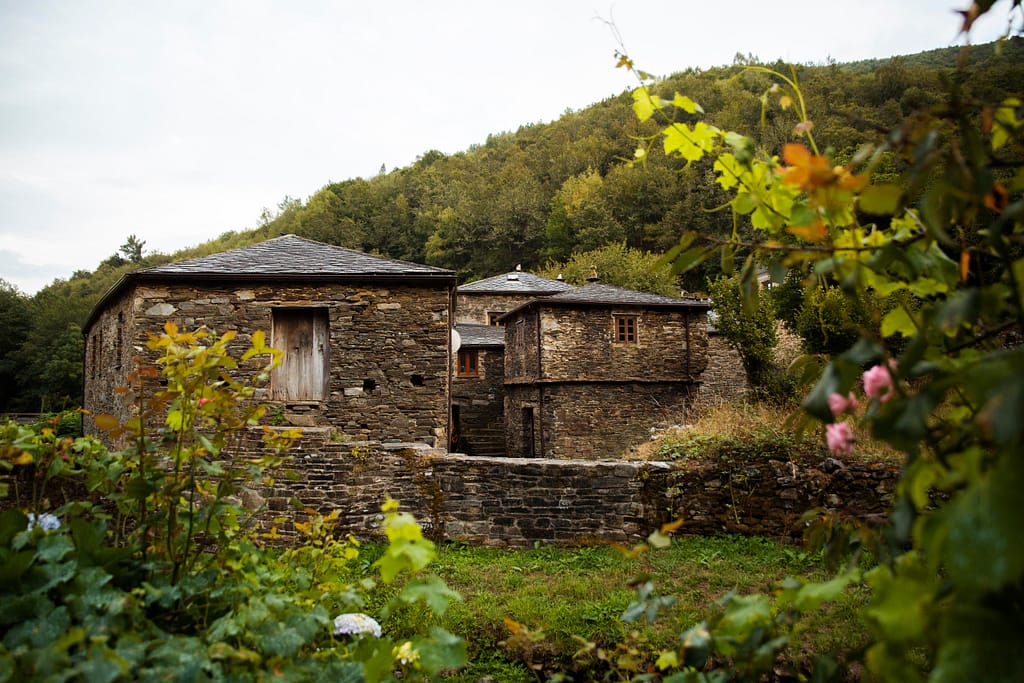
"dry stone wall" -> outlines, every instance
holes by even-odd
[[[743,461],[726,461],[718,459],[695,460],[677,463],[670,477],[668,494],[676,517],[684,519],[683,532],[698,535],[739,533],[798,540],[807,527],[799,521],[807,510],[822,508],[869,523],[881,523],[892,505],[900,473],[898,465],[889,461],[846,462],[823,455],[788,460],[774,459],[750,459]]]
[[[578,381],[638,380],[685,380],[698,377],[704,369],[707,361],[706,317],[703,311],[698,314],[680,311],[593,308],[589,309],[552,307],[541,307],[541,341],[543,357],[543,379]],[[635,344],[614,342],[614,316],[620,314],[637,316]]]
[[[536,542],[569,544],[594,541],[630,543],[644,538],[659,525],[680,517],[685,520],[680,533],[698,535],[740,533],[798,541],[804,530],[799,519],[807,509],[821,507],[871,523],[881,521],[891,506],[900,471],[893,463],[845,463],[827,456],[793,459],[750,459],[740,464],[715,459],[674,462],[603,460],[598,461],[476,457],[449,453],[420,444],[339,443],[330,441],[328,430],[307,430],[288,466],[298,478],[277,477],[275,486],[247,499],[254,505],[266,504],[263,520],[267,527],[276,525],[285,540],[293,535],[291,522],[274,522],[274,518],[300,519],[306,514],[295,509],[292,498],[323,513],[338,509],[340,530],[369,538],[380,532],[380,505],[388,497],[399,500],[404,511],[412,512],[434,538],[501,546],[529,546]]]
[[[535,297],[530,294],[458,294],[456,298],[456,307],[455,318],[457,322],[489,325],[488,313],[506,313]]]
[[[298,476],[293,482],[280,475],[274,488],[262,491],[256,501],[268,505],[263,524],[276,527],[285,539],[292,534],[291,523],[275,523],[273,518],[303,516],[292,506],[293,497],[319,511],[340,510],[339,528],[365,537],[380,532],[380,504],[388,497],[400,501],[403,510],[413,513],[432,537],[496,546],[529,546],[535,542],[576,543],[589,539],[625,543],[640,540],[665,521],[667,501],[664,497],[668,467],[658,463],[594,462],[478,457],[448,453],[419,444],[331,443],[313,431],[298,446],[289,467]]]
[[[804,529],[799,520],[804,511],[817,506],[870,523],[880,523],[890,508],[900,471],[893,463],[846,463],[827,457],[749,459],[737,465],[717,458],[672,463],[471,457],[411,443],[336,442],[328,428],[310,428],[293,450],[287,468],[295,474],[294,479],[278,471],[273,487],[241,492],[241,501],[252,510],[261,510],[259,519],[264,530],[277,529],[283,543],[297,540],[293,522],[306,519],[305,506],[323,513],[339,510],[339,531],[370,539],[381,534],[380,504],[388,497],[400,501],[402,509],[414,514],[431,537],[494,546],[528,547],[536,543],[577,544],[587,542],[635,543],[663,523],[681,517],[684,522],[680,533],[694,535],[740,533],[798,541]],[[35,469],[20,465],[4,477],[13,494],[0,502],[0,509],[29,506]],[[80,483],[54,478],[43,495],[55,505],[89,496]],[[260,448],[260,431],[252,430],[242,447],[250,453]]]

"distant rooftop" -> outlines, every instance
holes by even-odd
[[[502,317],[503,321],[516,312],[537,305],[566,307],[577,306],[590,306],[611,307],[616,306],[666,309],[675,308],[693,308],[706,311],[709,307],[709,302],[705,300],[676,298],[596,283],[590,284],[548,297],[535,299],[522,305]]]
[[[464,347],[504,346],[505,340],[505,331],[503,327],[499,326],[478,324],[458,323],[456,329],[460,336],[462,345]]]
[[[526,272],[517,270],[463,285],[457,288],[457,293],[482,294],[528,294],[545,295],[572,290],[576,287],[563,281],[545,278]]]
[[[695,306],[707,308],[709,304],[695,299],[684,299],[622,288],[598,283],[591,283],[582,287],[549,297],[546,301],[555,302],[598,304],[625,304],[665,306]]]

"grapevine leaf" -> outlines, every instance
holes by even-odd
[[[678,93],[676,93],[672,105],[690,114],[700,113],[704,113],[703,109],[700,105],[689,98]]]
[[[880,215],[892,215],[897,211],[903,192],[902,186],[891,184],[871,185],[864,189],[859,198],[859,208],[866,213]]]
[[[632,93],[633,103],[632,108],[641,122],[650,119],[656,110],[664,106],[664,102],[661,98],[651,95],[646,87],[644,86],[639,88]]]
[[[889,337],[896,334],[900,334],[906,337],[910,337],[917,333],[918,326],[914,320],[904,307],[898,306],[887,313],[882,319],[881,334],[885,337]]]

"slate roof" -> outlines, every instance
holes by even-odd
[[[330,245],[289,234],[251,245],[211,255],[136,271],[141,276],[210,275],[250,276],[270,275],[277,276],[406,276],[451,277],[452,271],[368,254],[359,251]]]
[[[505,332],[504,327],[491,325],[459,323],[455,327],[461,338],[461,344],[463,348],[470,347],[504,346],[505,340]]]
[[[197,281],[207,283],[231,281],[276,282],[344,281],[349,280],[377,280],[411,282],[430,282],[432,286],[452,287],[456,280],[454,271],[367,254],[359,251],[331,245],[288,234],[251,245],[211,255],[126,273],[106,292],[93,309],[83,328],[88,330],[99,314],[114,297],[131,282]]]
[[[599,307],[630,307],[656,309],[690,308],[700,310],[707,310],[710,304],[706,300],[677,298],[611,286],[597,283],[590,284],[551,296],[532,300],[505,314],[500,320],[505,320],[519,311],[538,305],[566,307],[580,306]]]
[[[466,293],[473,294],[530,294],[543,295],[573,290],[574,286],[562,281],[545,278],[527,272],[517,271],[507,273],[462,285],[456,291],[460,294]]]

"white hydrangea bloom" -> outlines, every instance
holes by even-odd
[[[38,526],[45,531],[52,531],[57,529],[61,526],[59,518],[50,513],[44,513],[38,516],[33,513],[27,513],[28,521],[27,529],[30,530]]]
[[[335,636],[347,634],[362,635],[371,634],[375,637],[379,638],[382,632],[380,624],[370,616],[362,613],[345,613],[337,616],[334,620],[334,629],[333,633]]]

